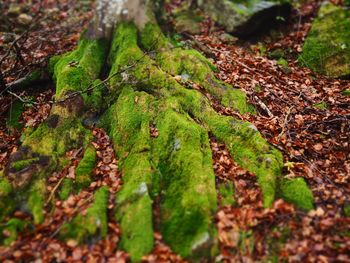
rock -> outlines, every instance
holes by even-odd
[[[229,34],[225,33],[221,34],[220,34],[218,38],[224,43],[227,44],[231,44],[235,43],[238,39],[235,37]]]
[[[18,23],[24,26],[27,26],[32,22],[33,18],[33,17],[27,14],[26,14],[23,13],[19,15],[17,19]]]
[[[234,33],[241,36],[248,36],[253,34],[264,28],[268,27],[272,23],[277,22],[281,17],[288,16],[291,10],[291,4],[287,1],[282,3],[278,1],[268,1],[256,0],[240,1],[240,2],[229,0],[207,0],[201,1],[200,5],[215,21],[224,26],[227,32]]]
[[[349,21],[350,11],[338,6],[328,3],[324,3],[319,10],[318,16],[314,21],[304,44],[302,53],[299,57],[299,62],[303,65],[320,74],[335,78],[344,78],[350,76],[350,19]]]

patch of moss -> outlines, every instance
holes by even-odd
[[[277,48],[279,49],[272,50],[274,51],[269,52],[268,57],[271,59],[280,60],[278,59],[283,59],[285,57],[285,53],[283,49]]]
[[[350,204],[348,203],[344,205],[343,210],[345,217],[350,217]]]
[[[59,196],[61,200],[65,200],[68,199],[68,198],[73,191],[74,189],[74,185],[72,180],[67,178],[65,178],[62,183],[62,184],[61,188],[59,192]]]
[[[86,145],[91,138],[91,134],[88,130],[83,127],[80,120],[75,118],[67,119],[60,118],[56,127],[50,127],[48,122],[39,125],[37,129],[28,136],[23,142],[23,146],[27,146],[31,148],[33,152],[37,153],[44,156],[50,156],[54,157],[63,156],[68,150]]]
[[[53,60],[51,64],[55,63],[53,73],[54,71],[53,77],[56,81],[56,99],[60,99],[63,95],[69,91],[81,91],[87,89],[92,82],[97,79],[102,69],[106,56],[108,45],[106,41],[101,39],[99,40],[91,40],[82,38],[76,50],[66,54],[57,61]],[[88,94],[83,94],[85,100]]]
[[[12,129],[21,129],[23,126],[24,125],[19,122],[24,109],[23,103],[19,101],[15,101],[17,102],[12,103],[6,120],[6,124],[7,128]]]
[[[319,10],[318,16],[314,21],[304,44],[302,54],[298,57],[301,64],[308,67],[317,73],[324,74],[330,77],[341,77],[350,75],[350,20],[348,19],[350,12],[342,7],[334,5],[330,3],[324,3]]]
[[[25,168],[33,164],[33,163],[37,163],[39,160],[39,158],[37,157],[33,158],[17,161],[12,163],[11,162],[11,167],[17,171],[20,171]]]
[[[208,137],[209,131],[228,146],[233,157],[244,168],[256,174],[263,193],[264,205],[270,207],[275,197],[276,178],[280,176],[283,164],[281,153],[268,144],[252,124],[236,120],[231,117],[221,116],[213,110],[208,101],[199,91],[187,89],[175,80],[173,76],[186,74],[197,81],[209,85],[218,80],[207,78],[208,74],[214,77],[211,65],[200,53],[188,50],[169,50],[168,46],[162,44],[160,49],[155,48],[155,55],[145,54],[137,44],[143,42],[143,48],[150,50],[150,39],[142,42],[143,32],[139,41],[137,28],[131,24],[120,23],[114,33],[112,47],[108,61],[112,65],[110,87],[113,97],[118,97],[117,103],[111,106],[100,121],[108,131],[114,143],[123,175],[124,184],[116,199],[117,209],[116,215],[128,235],[122,236],[124,246],[131,252],[134,243],[150,242],[151,238],[148,234],[143,236],[137,224],[129,224],[125,214],[137,207],[134,213],[150,214],[149,199],[161,193],[162,197],[161,206],[161,232],[174,251],[186,257],[210,257],[216,242],[216,233],[211,221],[216,208],[216,198],[215,183]],[[150,139],[149,130],[152,125],[157,126],[159,137]],[[133,257],[138,259],[142,253],[138,244],[134,244]],[[178,59],[172,67],[166,64]],[[152,233],[152,229],[147,227],[145,233]],[[190,60],[196,61],[199,65],[191,65]],[[151,215],[146,217],[145,221],[151,220]],[[231,86],[223,86],[234,91]],[[172,57],[166,58],[165,53]],[[239,92],[234,98],[240,97]],[[126,84],[131,81],[133,85]],[[222,101],[228,98],[223,97]]]
[[[345,89],[347,90],[344,90],[340,93],[344,96],[350,96],[350,89]]]
[[[159,53],[156,60],[163,70],[174,76],[177,75],[188,74],[190,79],[194,82],[197,83],[217,99],[225,106],[237,110],[242,113],[251,112],[252,108],[248,106],[245,94],[241,91],[217,79],[214,74],[213,70],[215,67],[201,54],[198,51],[194,50],[172,49],[172,50]]]
[[[98,79],[93,82],[94,89],[89,93],[87,93],[88,95],[85,99],[85,103],[87,107],[91,110],[99,112],[99,111],[105,107],[103,107],[104,103],[103,104],[104,96],[104,92],[106,88],[105,84],[99,79]]]
[[[123,188],[116,194],[116,217],[121,223],[122,236],[120,246],[129,253],[132,261],[139,261],[142,256],[150,252],[153,247],[152,202],[150,196],[155,196],[158,192],[156,173],[151,163],[150,146],[150,134],[149,130],[152,111],[150,105],[153,101],[153,97],[144,92],[136,92],[130,87],[125,87],[121,93],[116,104],[111,107],[109,114],[105,117],[110,124],[109,131],[114,143],[115,148],[119,161],[119,166],[122,172]]]
[[[86,149],[84,153],[84,155],[80,162],[78,164],[75,171],[75,183],[78,189],[77,190],[79,191],[86,187],[90,184],[91,180],[91,175],[96,164],[97,157],[95,148],[91,145],[89,145]]]
[[[11,218],[4,226],[0,226],[0,243],[1,243],[6,246],[10,246],[13,241],[17,240],[18,234],[19,232],[23,232],[25,227],[27,224],[27,222],[16,218]],[[6,236],[3,235],[5,234],[2,234],[6,232]]]
[[[15,201],[11,195],[13,191],[13,188],[9,181],[4,176],[2,171],[0,171],[0,222],[15,209]]]
[[[321,110],[326,110],[328,107],[327,103],[323,101],[322,102],[314,104],[313,107],[314,107]]]
[[[282,154],[277,150],[266,142],[258,131],[255,126],[250,123],[237,120],[231,117],[219,115],[209,104],[207,100],[199,93],[193,90],[187,90],[181,89],[181,95],[177,98],[184,110],[188,112],[202,123],[207,130],[212,132],[215,137],[226,144],[233,158],[239,165],[257,175],[258,181],[263,193],[264,205],[267,207],[271,205],[275,197],[276,181],[277,177],[281,174],[283,163]]]
[[[34,182],[33,181],[33,185],[30,186],[28,199],[27,204],[30,211],[33,217],[34,221],[35,224],[39,224],[43,222],[44,218],[44,209],[46,189],[45,180],[41,179]]]
[[[289,179],[285,179],[281,180],[279,190],[280,188],[280,195],[283,199],[299,208],[307,211],[312,209],[314,208],[314,204],[313,195],[303,178],[299,177],[300,178]]]
[[[12,187],[10,183],[4,176],[2,170],[0,173],[0,198],[3,197],[8,196],[12,191]]]
[[[132,262],[138,262],[141,260],[142,256],[148,253],[153,249],[154,243],[153,233],[152,210],[152,202],[147,191],[142,194],[141,193],[138,199],[131,202],[130,201],[128,205],[124,205],[121,209],[118,210],[117,217],[120,221],[120,226],[122,230],[122,235],[120,243],[120,247],[126,251],[127,251],[130,256]],[[141,183],[139,191],[143,186],[147,190],[146,184],[142,185]]]
[[[108,187],[102,187],[98,189],[94,195],[94,200],[91,206],[87,210],[86,215],[79,215],[74,218],[71,222],[63,225],[60,231],[60,237],[65,240],[73,239],[81,243],[85,241],[90,238],[97,237],[100,239],[104,238],[107,234],[108,226],[107,215],[107,211],[109,192]]]
[[[201,257],[210,257],[210,249],[215,242],[214,231],[212,228],[212,216],[216,210],[217,206],[216,202],[215,177],[212,168],[212,161],[211,154],[207,132],[201,127],[184,114],[179,114],[165,106],[165,110],[158,114],[155,122],[159,132],[159,137],[154,140],[154,145],[152,151],[155,162],[159,162],[159,167],[162,178],[162,183],[163,189],[162,193],[161,214],[161,230],[164,239],[173,249],[177,253],[185,257],[189,257],[200,252]],[[164,105],[169,105],[166,101]]]
[[[229,181],[229,182],[219,182],[217,188],[221,198],[220,200],[220,204],[223,206],[230,206],[235,205],[236,202],[234,196],[235,191],[234,188],[233,183]]]

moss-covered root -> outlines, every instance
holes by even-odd
[[[191,257],[210,258],[215,251],[215,234],[212,225],[212,216],[215,212],[217,207],[216,201],[215,178],[212,167],[212,160],[208,136],[206,130],[194,122],[190,117],[185,114],[180,114],[171,109],[167,108],[156,118],[156,125],[159,132],[159,136],[154,143],[153,155],[162,175],[161,229],[165,241],[170,244],[174,251],[185,257]]]
[[[70,223],[66,223],[62,226],[59,234],[61,239],[67,240],[71,239],[75,240],[80,243],[96,237],[100,239],[104,238],[107,234],[108,227],[107,212],[109,193],[108,187],[102,187],[98,189],[94,195],[94,200],[91,206],[87,210],[86,215],[78,214]]]
[[[123,186],[116,196],[116,217],[120,224],[122,232],[121,247],[128,252],[133,261],[140,261],[142,256],[150,252],[153,247],[152,202],[151,197],[157,194],[156,172],[151,163],[150,146],[150,123],[152,112],[150,105],[153,101],[153,97],[143,92],[135,92],[129,87],[125,87],[120,95],[116,104],[112,106],[105,117],[109,132],[113,140],[119,161],[119,166],[122,172]]]
[[[26,135],[23,139],[23,144],[19,150],[11,155],[9,162],[5,170],[5,175],[11,179],[12,185],[18,195],[22,197],[18,201],[24,200],[24,206],[30,210],[34,217],[35,224],[43,221],[42,212],[42,208],[45,191],[40,191],[46,188],[40,186],[47,175],[63,166],[65,162],[64,154],[70,149],[83,147],[87,144],[91,137],[91,132],[82,126],[82,118],[85,108],[90,106],[89,104],[92,100],[88,98],[88,94],[84,93],[82,95],[74,96],[70,99],[64,101],[54,105],[47,121],[39,126],[35,131]],[[69,95],[73,92],[82,91],[87,88],[99,75],[106,57],[107,47],[106,43],[102,40],[92,40],[82,39],[77,49],[65,55],[58,59],[54,59],[51,65],[51,71],[56,82],[56,94],[55,98],[59,100]],[[38,186],[35,190],[32,186]]]
[[[158,64],[164,71],[173,76],[178,75],[182,75],[184,82],[188,79],[198,84],[225,106],[237,110],[242,113],[253,111],[252,107],[248,105],[245,93],[217,79],[214,74],[217,69],[209,60],[196,50],[193,49],[187,50],[180,48],[169,48],[171,45],[169,41],[163,36],[157,24],[148,23],[141,32],[141,42],[146,49],[149,50],[156,48],[158,52],[155,59]],[[153,43],[157,41],[156,47]]]
[[[75,173],[75,181],[76,189],[79,191],[88,186],[91,182],[92,181],[91,176],[94,168],[96,164],[97,158],[96,152],[95,148],[91,145],[89,145],[86,149],[83,157],[76,168]]]
[[[256,128],[251,123],[240,121],[228,116],[222,116],[215,112],[209,104],[206,98],[194,90],[187,90],[183,89],[177,93],[177,99],[183,109],[200,121],[207,130],[212,132],[215,137],[226,144],[234,160],[241,166],[257,176],[259,185],[262,191],[264,206],[269,207],[275,199],[276,185],[277,178],[281,175],[283,164],[282,154],[277,150],[266,142]]]
[[[301,178],[288,179],[284,179],[280,180],[279,185],[280,183],[279,192],[280,196],[285,200],[290,203],[294,204],[295,206],[299,208],[307,211],[312,209],[314,208],[314,204],[313,195],[309,188],[308,187],[304,179],[300,177]]]

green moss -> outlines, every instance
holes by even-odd
[[[29,193],[27,204],[30,211],[33,216],[34,222],[35,224],[39,224],[43,222],[44,218],[44,209],[46,188],[45,184],[45,180],[40,179],[42,180],[36,180],[30,188]]]
[[[4,176],[2,171],[0,171],[0,222],[8,215],[13,212],[14,209],[16,204],[14,199],[12,195],[11,195],[13,192],[13,188],[9,181]]]
[[[120,243],[120,247],[126,251],[127,251],[131,258],[131,262],[138,262],[141,260],[142,256],[150,252],[153,248],[154,244],[152,220],[152,202],[147,192],[140,194],[138,199],[131,202],[127,205],[125,205],[120,209],[118,211],[117,217],[120,221],[120,226],[122,230],[122,235]],[[140,190],[144,185],[140,185]]]
[[[75,182],[78,189],[77,190],[79,191],[86,187],[90,184],[91,180],[91,176],[94,168],[96,164],[97,157],[95,148],[91,145],[89,145],[86,149],[83,157],[76,168],[75,173]]]
[[[234,187],[232,182],[220,182],[217,187],[221,198],[220,200],[220,204],[223,206],[228,206],[235,205],[234,191]]]
[[[327,103],[323,101],[323,102],[318,103],[313,105],[313,107],[318,108],[316,109],[326,110],[328,107]]]
[[[299,57],[299,61],[304,65],[316,72],[322,74],[332,77],[341,77],[350,75],[350,21],[348,18],[350,14],[350,11],[334,5],[330,3],[328,3],[321,6],[318,16],[314,21],[311,29],[307,37],[303,47],[303,52]]]
[[[85,99],[86,106],[91,110],[98,111],[100,111],[101,108],[103,108],[104,102],[104,90],[106,89],[105,84],[100,80],[98,79],[93,82],[93,86],[95,87],[88,95]]]
[[[247,104],[246,95],[240,90],[236,89],[229,85],[217,79],[214,74],[215,66],[206,58],[196,50],[184,50],[179,48],[161,52],[157,56],[156,60],[162,69],[173,76],[186,74],[194,82],[198,84],[214,97],[221,102],[222,105],[235,109],[242,113],[253,112],[253,108]]]
[[[140,33],[141,33],[141,43],[144,48],[149,51],[158,50],[162,49],[163,48],[167,49],[171,46],[169,41],[168,40],[164,35],[157,23],[148,22],[145,26]]]
[[[22,114],[24,110],[23,103],[19,101],[15,101],[17,102],[12,103],[6,120],[6,124],[7,128],[14,129],[21,129],[23,125],[19,122]]]
[[[12,191],[12,187],[10,183],[4,176],[2,171],[0,171],[0,198],[3,197],[8,196]]]
[[[345,217],[350,217],[350,204],[348,203],[349,204],[345,204],[343,208],[343,210]]]
[[[211,88],[217,84],[222,86],[216,88],[222,92],[230,91],[233,99],[241,98],[242,104],[239,108],[247,107],[243,93],[216,80],[210,63],[198,52],[186,50],[170,50],[162,45],[153,60],[139,48],[138,42],[142,42],[143,32],[139,41],[137,28],[131,24],[119,24],[114,34],[111,52],[108,61],[112,65],[110,86],[113,96],[118,96],[118,100],[104,115],[101,120],[113,140],[124,182],[122,190],[117,194],[116,200],[117,208],[116,215],[122,226],[122,237],[122,246],[136,259],[146,252],[148,246],[141,252],[140,243],[150,244],[152,228],[148,227],[142,232],[138,224],[129,222],[127,214],[131,210],[135,218],[137,213],[143,214],[146,222],[151,221],[150,199],[161,192],[161,231],[165,241],[171,246],[174,251],[186,257],[210,257],[216,242],[216,233],[212,226],[212,218],[217,206],[216,202],[215,179],[212,167],[212,161],[207,132],[211,132],[220,140],[227,144],[235,160],[243,167],[256,174],[263,193],[265,206],[271,206],[275,196],[276,179],[281,173],[283,163],[281,154],[267,143],[253,125],[220,115],[213,110],[208,101],[202,94],[195,90],[185,88],[174,79],[173,75],[189,75],[193,81]],[[149,130],[151,125],[155,125],[160,136],[151,139]],[[150,49],[150,40],[144,40],[143,48]],[[226,104],[231,98],[219,93]],[[129,86],[124,79],[132,81],[133,85]],[[198,64],[191,65],[191,60]]]
[[[279,49],[276,49],[270,52],[268,56],[271,59],[280,60],[278,59],[283,59],[285,57],[285,53],[283,49],[277,48]]]
[[[110,111],[107,115],[107,119],[110,124],[109,131],[114,143],[115,148],[119,161],[119,166],[122,172],[123,188],[116,194],[116,219],[121,222],[122,237],[120,245],[122,249],[126,250],[133,261],[139,261],[143,255],[147,254],[152,250],[153,246],[152,203],[150,195],[157,195],[158,187],[154,184],[157,182],[155,170],[151,164],[150,145],[150,137],[149,130],[152,111],[150,105],[153,101],[153,97],[143,92],[135,92],[129,87],[125,87],[121,93],[116,104],[111,107]]]
[[[23,232],[25,227],[27,224],[27,222],[16,218],[11,218],[4,226],[0,226],[0,243],[1,243],[6,246],[10,246],[13,241],[17,240],[19,231],[20,232]],[[4,236],[3,232],[6,232],[6,236]]]
[[[78,215],[69,223],[64,224],[61,229],[60,233],[60,237],[65,240],[72,239],[76,240],[80,243],[85,241],[90,238],[97,237],[100,239],[105,237],[107,234],[108,226],[107,215],[107,211],[109,192],[108,187],[102,187],[98,189],[94,195],[94,201],[91,206],[87,210],[86,215]]]
[[[37,163],[39,160],[39,158],[37,157],[33,158],[27,159],[26,160],[22,160],[11,163],[11,167],[17,171],[19,171],[29,166],[34,163]]]
[[[74,189],[74,185],[72,180],[67,178],[65,178],[62,183],[62,184],[61,188],[59,192],[59,196],[61,200],[65,200],[68,199],[68,198],[73,191]]]
[[[91,138],[91,133],[86,129],[82,125],[79,119],[72,118],[66,119],[58,117],[58,123],[56,127],[49,127],[49,121],[42,124],[24,140],[23,145],[31,148],[33,152],[46,156],[50,156],[54,157],[63,156],[68,150],[86,145]]]
[[[103,66],[108,46],[105,40],[89,40],[84,38],[80,41],[77,49],[63,56],[55,63],[54,70],[54,78],[56,81],[56,99],[60,98],[69,91],[81,91],[87,89],[99,75]],[[86,98],[87,94],[84,94],[84,98]]]
[[[347,90],[344,90],[340,93],[344,96],[350,96],[350,89],[345,89]]]
[[[212,162],[209,141],[206,131],[194,122],[187,116],[183,114],[179,114],[170,109],[166,109],[161,113],[159,113],[156,122],[159,133],[159,137],[155,139],[152,151],[155,162],[159,162],[159,167],[162,177],[163,192],[162,196],[161,213],[161,230],[165,241],[170,244],[174,251],[185,257],[200,253],[202,257],[210,257],[210,251],[215,239],[212,227],[212,216],[216,209],[215,177],[212,168]],[[169,105],[166,101],[164,105]]]
[[[310,210],[314,208],[313,200],[313,196],[304,179],[302,178],[295,178],[295,179],[288,180],[290,179],[285,179],[281,180],[280,185],[280,196],[285,200],[293,204],[299,208],[305,210]]]
[[[50,57],[48,65],[48,71],[51,77],[52,76],[54,75],[55,66],[62,57],[62,55],[56,55],[51,57]]]
[[[199,120],[206,129],[214,134],[214,136],[227,145],[233,158],[239,165],[257,175],[258,181],[263,193],[264,205],[269,207],[275,198],[276,179],[281,173],[283,163],[282,154],[265,141],[257,130],[255,126],[247,122],[240,121],[228,116],[222,116],[215,112],[204,97],[196,91],[183,89],[179,95],[178,99],[183,109]]]

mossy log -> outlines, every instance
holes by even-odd
[[[155,227],[160,230],[166,243],[177,253],[188,259],[211,259],[217,252],[217,239],[213,216],[217,209],[217,200],[208,133],[226,144],[234,160],[244,168],[256,174],[263,196],[264,205],[269,208],[274,200],[283,165],[282,154],[267,143],[252,124],[219,114],[212,108],[209,99],[199,91],[188,85],[188,78],[223,105],[243,113],[255,111],[247,103],[244,93],[217,79],[214,74],[215,66],[197,51],[175,48],[163,34],[153,15],[152,2],[148,2],[143,21],[119,21],[109,42],[91,29],[82,37],[77,49],[59,58],[52,59],[50,66],[56,85],[56,103],[51,111],[50,117],[34,131],[26,135],[19,150],[11,155],[9,163],[0,178],[0,220],[8,218],[15,209],[21,209],[33,215],[35,225],[41,223],[44,217],[44,206],[47,196],[45,180],[53,172],[58,171],[67,165],[66,152],[72,149],[84,148],[84,155],[77,167],[75,182],[65,178],[56,198],[66,199],[70,193],[79,191],[90,184],[91,172],[96,161],[96,152],[89,144],[92,138],[91,131],[83,125],[93,115],[100,115],[98,125],[105,128],[112,139],[122,175],[123,184],[115,199],[115,219],[120,223],[122,234],[120,247],[129,253],[132,261],[140,261],[142,256],[150,252],[154,247],[153,233]],[[104,238],[107,230],[108,187],[102,187],[95,192],[94,200],[85,214],[80,214],[62,227],[59,236],[64,239],[75,239],[82,243],[94,237]],[[107,60],[110,70],[107,88],[97,80]],[[160,196],[160,226],[154,226],[153,201]],[[151,136],[151,128],[158,130],[158,136]],[[281,187],[282,192],[286,189],[291,187]],[[308,202],[303,208],[310,208]],[[308,188],[303,186],[300,191]]]

